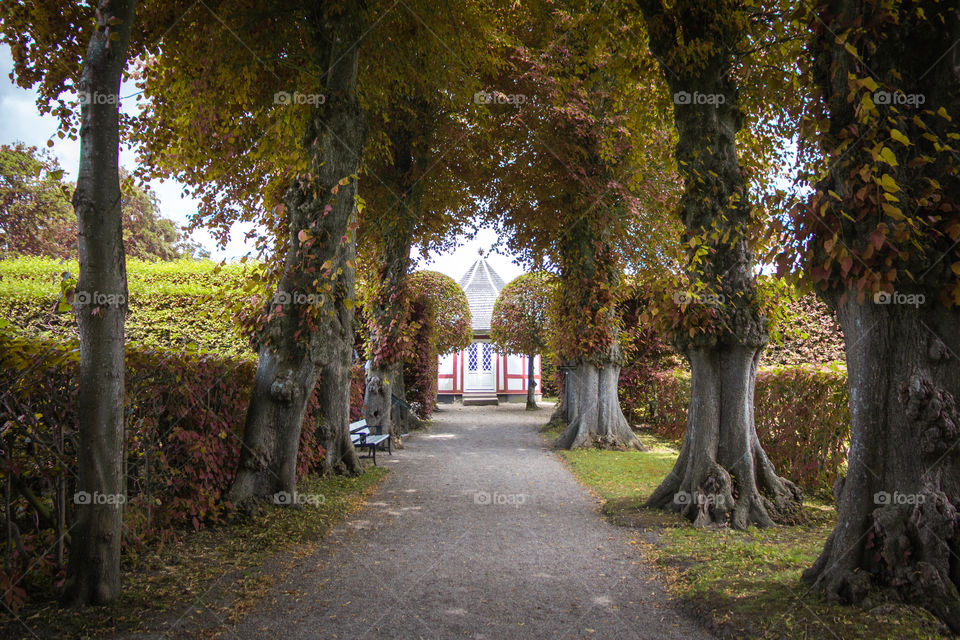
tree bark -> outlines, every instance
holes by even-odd
[[[119,89],[126,63],[137,3],[133,0],[101,0],[98,5],[99,20],[83,60],[80,93],[88,98],[81,105],[81,143],[79,171],[73,203],[78,219],[79,279],[74,299],[80,338],[80,354],[77,416],[79,435],[76,522],[73,528],[66,602],[74,605],[110,603],[120,597],[120,559],[124,494],[122,450],[124,427],[124,395],[125,363],[124,328],[127,305],[127,287],[122,230],[121,191],[119,181]]]
[[[528,377],[528,386],[526,404],[526,410],[537,410],[538,408],[535,395],[536,391],[535,386],[535,354],[530,354],[528,357],[528,369],[527,373]]]
[[[642,451],[647,449],[632,430],[621,409],[617,392],[621,366],[618,346],[614,346],[605,361],[599,364],[589,361],[581,361],[575,369],[568,370],[565,375],[565,397],[569,402],[566,406],[567,426],[564,432],[555,442],[555,447],[567,449],[585,447],[596,447],[614,449],[629,448]]]
[[[402,362],[393,362],[386,364],[374,364],[370,361],[367,373],[364,402],[364,415],[368,425],[379,425],[383,432],[391,434],[392,442],[397,448],[403,448],[401,435],[405,432],[401,411],[393,407],[392,396],[395,394],[403,400],[402,384],[398,386],[397,381],[402,382],[403,371]]]
[[[960,579],[956,560],[960,545],[960,461],[956,449],[960,438],[960,416],[956,404],[960,386],[960,313],[951,309],[857,303],[855,291],[838,308],[838,318],[844,333],[850,390],[851,446],[847,475],[836,486],[838,522],[816,563],[804,573],[804,579],[824,591],[830,600],[849,603],[890,599],[912,602],[929,609],[946,622],[955,633],[960,632]]]
[[[358,54],[356,40],[363,28],[362,8],[351,4],[340,13],[314,16],[311,26],[325,70],[324,103],[314,106],[304,139],[304,147],[310,155],[314,181],[297,179],[284,195],[289,231],[284,269],[275,299],[283,303],[282,312],[269,318],[260,348],[257,374],[245,425],[240,461],[228,498],[236,505],[253,498],[268,498],[279,492],[295,493],[296,459],[305,410],[319,378],[322,417],[321,438],[326,453],[321,472],[357,473],[361,467],[349,437],[350,368],[352,363],[355,286],[355,237],[350,224],[356,220],[356,175],[366,136],[366,124],[356,93]],[[308,294],[319,297],[319,309],[299,302]],[[316,241],[300,241],[302,232]]]
[[[733,528],[742,529],[753,523],[763,526],[793,520],[798,514],[799,490],[790,482],[779,478],[759,442],[753,418],[755,378],[760,349],[734,345],[720,349],[694,349],[687,353],[691,366],[691,397],[686,434],[677,462],[669,475],[648,500],[648,506],[678,511],[698,526],[729,523]]]
[[[839,0],[815,4],[811,32],[812,74],[830,124],[820,137],[822,153],[838,156],[816,186],[817,194],[830,205],[822,209],[811,202],[813,236],[807,269],[827,265],[822,297],[835,309],[845,337],[851,429],[847,475],[833,488],[837,499],[837,523],[816,563],[803,576],[831,601],[869,606],[885,600],[905,601],[930,609],[956,633],[960,633],[960,517],[960,456],[960,417],[956,406],[960,385],[960,313],[949,289],[956,284],[956,238],[946,230],[957,221],[959,185],[956,154],[941,144],[955,135],[960,109],[960,21],[956,5],[927,1],[911,5],[909,10],[855,0]],[[882,273],[905,299],[872,300],[871,290],[857,291],[854,271],[846,278],[830,266],[823,239],[840,237],[870,274]],[[904,228],[924,231],[889,240],[874,257],[858,250],[866,245],[880,220],[892,226],[898,222],[885,214],[879,200],[857,200],[861,188],[873,194],[875,174],[894,180]],[[849,83],[853,77],[871,77],[890,97],[923,97],[920,105],[877,100],[869,119],[864,119]],[[882,141],[898,160],[892,165],[879,163],[872,152]],[[854,25],[842,40],[835,35],[838,25]],[[908,145],[887,143],[894,130]],[[847,42],[855,42],[861,56],[849,56]],[[927,181],[938,185],[928,196]],[[850,141],[841,154],[833,150]]]

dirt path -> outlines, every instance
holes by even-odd
[[[365,507],[333,530],[323,548],[303,562],[233,629],[227,630],[220,637],[247,639],[364,638],[706,638],[708,633],[673,609],[650,570],[643,565],[637,548],[627,543],[627,532],[605,522],[596,510],[597,503],[544,444],[536,429],[549,415],[548,411],[525,412],[522,405],[480,408],[448,406],[435,413],[434,428],[411,439],[406,449],[382,460],[393,470]]]

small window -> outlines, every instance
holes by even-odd
[[[478,346],[476,342],[470,345],[468,352],[468,371],[478,371]]]
[[[482,362],[483,366],[483,371],[492,371],[492,355],[493,349],[489,343],[483,343],[483,358]]]

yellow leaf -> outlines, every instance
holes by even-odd
[[[905,217],[900,209],[891,205],[887,203],[882,203],[881,207],[886,214],[896,220],[901,220],[905,218]]]
[[[865,86],[868,90],[872,92],[878,90],[878,85],[871,77],[867,77],[860,80],[859,83],[863,86]]]
[[[883,147],[879,154],[881,159],[889,165],[895,167],[899,165],[894,154],[888,147]]]
[[[880,181],[880,186],[886,191],[897,193],[900,189],[895,180],[888,174],[884,174]]]
[[[907,146],[910,145],[909,139],[901,132],[897,129],[891,129],[890,133],[890,137],[894,140],[899,142]]]

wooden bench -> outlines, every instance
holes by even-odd
[[[383,434],[381,426],[368,427],[366,420],[362,419],[349,425],[351,438],[354,446],[359,449],[366,449],[368,453],[359,457],[364,458],[371,458],[376,467],[376,452],[379,445],[386,443],[388,454],[392,456],[391,439],[389,434]],[[372,428],[375,432],[370,432]]]

